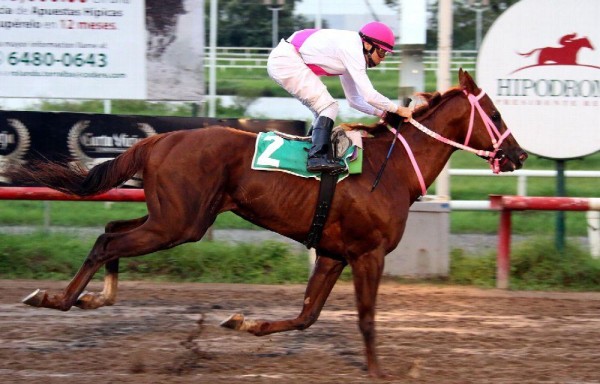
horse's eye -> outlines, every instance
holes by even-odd
[[[495,122],[499,122],[501,120],[501,116],[499,112],[498,111],[494,111],[491,116],[491,119]]]

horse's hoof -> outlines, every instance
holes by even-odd
[[[34,307],[41,307],[43,302],[47,295],[46,291],[43,291],[39,289],[38,289],[26,297],[22,300],[23,303]]]
[[[241,330],[242,326],[244,322],[244,318],[243,314],[233,314],[227,319],[220,323],[220,326],[231,329],[236,330]]]
[[[95,296],[95,295],[86,291],[83,291],[79,296],[75,304],[73,304],[81,309],[95,309],[101,306]]]
[[[83,297],[89,294],[89,292],[87,291],[83,291],[78,297],[77,301],[78,299],[78,301],[82,299],[82,297]]]

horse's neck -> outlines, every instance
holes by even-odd
[[[456,148],[430,137],[425,133],[408,123],[407,123],[402,133],[411,149],[424,180],[426,187],[429,188],[444,168]],[[443,113],[432,113],[419,122],[431,130],[446,138],[456,141],[460,130],[449,125],[447,120],[442,117]],[[417,185],[418,194],[421,195],[421,186]],[[413,168],[412,164],[408,163],[409,167]],[[439,108],[450,107],[448,105]]]

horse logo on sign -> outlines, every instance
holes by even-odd
[[[559,40],[560,47],[549,47],[537,48],[525,53],[516,52],[521,56],[528,57],[532,56],[534,53],[539,52],[536,64],[531,65],[520,68],[512,72],[511,75],[525,69],[539,66],[558,65],[569,65],[582,66],[600,69],[600,66],[577,63],[577,56],[580,50],[584,48],[595,50],[589,39],[586,37],[575,38],[577,34],[573,33],[562,36]]]

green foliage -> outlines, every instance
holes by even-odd
[[[539,289],[565,288],[591,290],[600,290],[600,260],[591,258],[590,254],[586,252],[579,247],[572,243],[567,243],[563,252],[557,251],[553,242],[548,239],[540,238],[522,243],[515,251],[512,256],[511,267],[511,284],[516,289],[523,289],[527,287]]]
[[[292,252],[287,244],[269,241],[258,244],[233,245],[203,241],[139,257],[122,259],[121,264],[122,276],[126,279],[146,279],[199,282],[250,283],[275,284],[304,282],[307,278],[308,271],[306,254],[297,254]],[[30,235],[14,236],[0,235],[0,278],[70,279],[77,271],[95,241],[91,238],[79,239],[63,235],[37,233]],[[101,278],[104,272],[100,272],[96,278]]]
[[[264,5],[262,1],[234,0],[220,0],[218,6],[217,45],[231,47],[271,47],[272,33],[272,20],[273,16],[269,5]],[[453,2],[453,48],[458,49],[475,49],[476,21],[476,13],[468,7],[466,1]],[[279,34],[278,38],[287,37],[297,30],[305,28],[312,28],[315,24],[302,15],[293,15],[295,4],[301,0],[287,0],[278,15],[279,22],[278,26]],[[519,0],[490,0],[489,5],[482,14],[482,37],[486,34],[493,23],[507,8]],[[437,49],[438,7],[438,0],[428,0],[428,7],[427,36],[426,49]],[[210,2],[205,1],[205,26],[210,25]],[[397,9],[399,0],[384,0],[385,5],[393,9]],[[208,27],[206,27],[206,41],[209,41]],[[324,19],[324,28],[328,27]]]
[[[490,6],[476,7],[478,6],[469,7],[466,1],[458,2],[454,2],[453,11],[453,47],[456,49],[476,49],[475,45],[476,27],[476,16],[475,9],[483,9],[482,18],[482,37],[484,36],[495,21],[508,7],[520,0],[489,0]],[[435,12],[430,19],[432,22],[432,30],[436,32],[437,28],[437,6]],[[434,41],[437,42],[437,37]]]
[[[306,252],[293,253],[287,244],[269,241],[258,244],[248,244],[234,245],[214,242],[202,241],[143,256],[121,259],[121,276],[125,279],[142,279],[195,282],[250,283],[270,284],[305,283],[309,274]],[[600,291],[600,260],[594,259],[577,245],[567,243],[564,252],[557,252],[551,240],[541,237],[519,243],[511,253],[511,288],[523,290],[551,290],[556,289]],[[37,233],[30,235],[12,236],[0,234],[0,278],[11,279],[70,279],[77,271],[94,242],[93,238],[76,238],[63,235]],[[482,255],[470,255],[459,249],[453,249],[451,255],[450,275],[447,281],[452,284],[465,284],[487,287],[495,287],[496,260],[495,251]],[[342,280],[351,280],[351,271],[347,267],[342,276]],[[95,279],[101,279],[104,272],[99,272]]]
[[[253,283],[273,284],[305,282],[308,273],[306,256],[293,254],[287,245],[277,242],[267,241],[260,244],[250,244],[232,245],[221,243],[203,242],[192,244],[187,244],[168,250],[136,258],[124,260],[123,266],[124,276],[136,279],[151,277],[155,278],[180,281],[202,282]]]
[[[68,227],[102,227],[110,221],[130,219],[141,217],[147,214],[146,203],[116,202],[112,203],[96,202],[72,202],[54,201],[50,202],[34,201],[14,201],[0,200],[0,225],[25,225],[42,226],[47,211],[50,218],[49,225]],[[218,216],[213,226],[214,229],[257,229],[258,227],[242,219],[230,212],[226,212]]]
[[[510,287],[514,289],[525,290],[547,290],[558,289],[600,291],[600,259],[593,259],[590,254],[574,243],[567,242],[565,249],[561,252],[557,250],[552,240],[544,237],[538,237],[518,244],[511,253]],[[496,253],[493,251],[481,256],[469,255],[462,250],[454,249],[451,254],[450,282],[458,284],[470,284],[483,287],[495,287]]]
[[[262,1],[232,0],[221,0],[218,5],[217,46],[240,47],[268,47],[272,46],[273,12],[269,9],[277,6],[264,5]],[[295,3],[301,0],[287,0],[278,13],[278,39],[289,36],[296,30],[311,27],[312,23],[308,22],[304,16],[293,14]],[[206,41],[209,42],[210,8],[210,1],[205,1],[205,9]],[[276,5],[276,0],[271,2]]]
[[[495,284],[495,276],[496,268],[495,255],[489,254],[482,256],[475,256],[466,254],[462,249],[452,249],[451,254],[450,271],[449,282],[457,284],[470,285],[475,285],[483,287],[493,287]]]
[[[93,243],[92,239],[82,240],[64,235],[53,235],[51,242],[46,234],[39,233],[23,236],[0,235],[0,278],[66,279],[72,277],[89,251]]]

